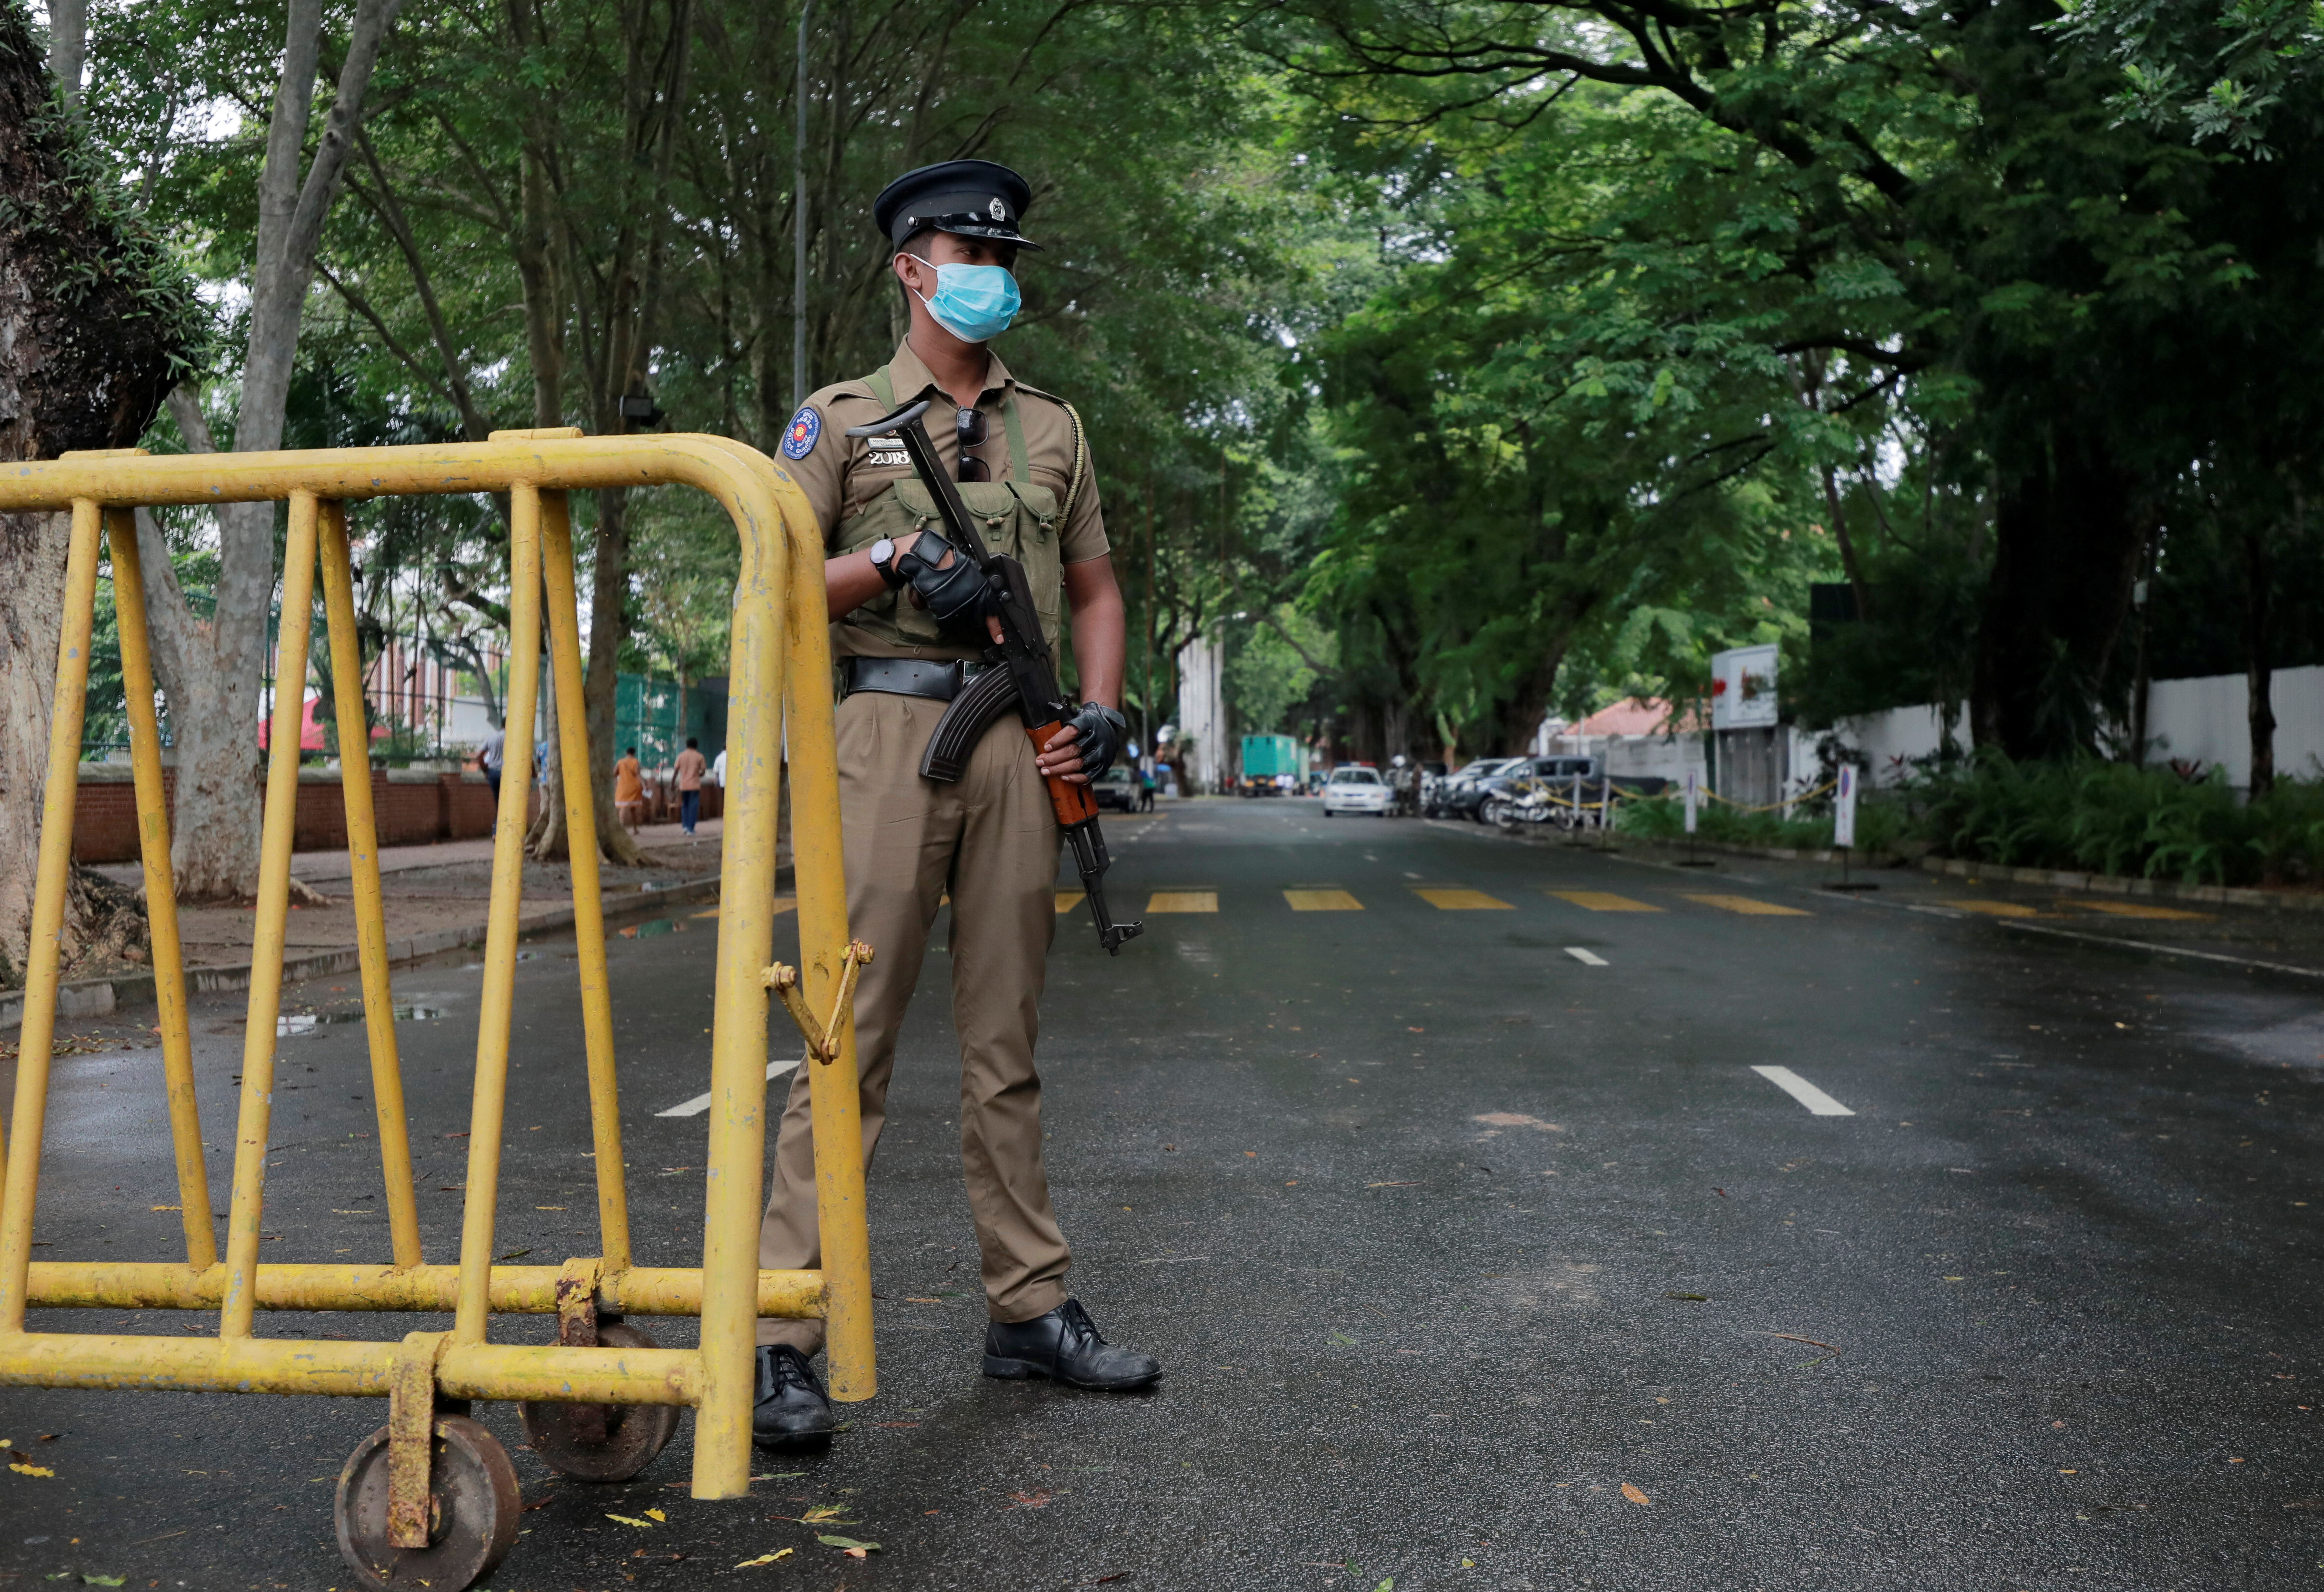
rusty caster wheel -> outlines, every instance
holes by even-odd
[[[380,1592],[464,1592],[499,1566],[517,1540],[521,1505],[519,1481],[513,1465],[499,1441],[483,1426],[464,1415],[440,1415],[435,1422],[431,1454],[429,1541],[424,1549],[397,1549],[389,1536],[389,1431],[384,1425],[363,1441],[341,1473],[335,1510],[337,1540],[344,1558],[364,1586]]]
[[[683,1412],[676,1405],[583,1404],[525,1401],[518,1406],[522,1425],[533,1450],[550,1468],[578,1480],[618,1482],[635,1477],[653,1460],[675,1434]],[[649,1334],[624,1322],[604,1322],[596,1331],[600,1346],[630,1348],[653,1348],[659,1347]]]

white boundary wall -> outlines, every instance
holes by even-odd
[[[2148,759],[2152,763],[2177,759],[2224,769],[2229,783],[2241,788],[2250,781],[2246,677],[2236,674],[2155,681],[2150,686]],[[2271,705],[2277,721],[2273,751],[2279,773],[2304,778],[2324,777],[2324,666],[2276,670],[2272,676]],[[1896,759],[1923,757],[1937,750],[1941,735],[1935,707],[1921,704],[1843,721],[1835,728],[1844,741],[1867,754],[1875,783],[1893,783],[1897,772]],[[1966,703],[1957,721],[1957,740],[1965,750],[1972,743]]]

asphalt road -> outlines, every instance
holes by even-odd
[[[697,1505],[685,1495],[690,1426],[638,1481],[603,1488],[564,1481],[518,1450],[530,1513],[496,1587],[1296,1588],[2034,1589],[2287,1587],[2324,1580],[2317,1125],[2324,1039],[2316,984],[2011,932],[1996,922],[1816,889],[1821,871],[1725,861],[1696,871],[1444,824],[1323,817],[1310,802],[1189,803],[1114,826],[1120,905],[1148,926],[1118,961],[1098,954],[1081,911],[1064,917],[1044,1017],[1050,1178],[1077,1260],[1071,1282],[1108,1335],[1158,1352],[1168,1373],[1151,1394],[1119,1398],[981,1378],[974,1248],[959,1179],[945,958],[930,954],[872,1183],[881,1388],[821,1459],[768,1463],[749,1501]],[[53,1477],[0,1470],[0,1579],[205,1588],[346,1587],[329,1521],[332,1479],[384,1410],[377,1401],[84,1394],[0,1390],[0,1433]],[[655,1116],[705,1088],[714,919],[680,918],[613,948],[634,1217],[643,1261],[688,1265],[698,1240],[705,1118]],[[154,1054],[97,1042],[60,1063],[38,1229],[42,1257],[171,1258],[178,1220]],[[384,1258],[366,1074],[361,1025],[327,1020],[283,1043],[267,1259]],[[499,1248],[540,1264],[592,1248],[588,1143],[568,946],[546,942],[525,962]],[[401,1025],[430,1258],[452,1258],[478,971],[451,962],[400,972],[398,996],[426,1012]],[[211,1142],[228,1140],[240,1009],[205,1002],[198,1062]],[[46,1311],[40,1329],[210,1332],[214,1316]],[[262,1316],[263,1334],[387,1337],[445,1321]],[[353,979],[292,990],[293,1010],[351,1013]],[[881,1546],[860,1562],[816,1541],[834,1530]],[[498,1336],[540,1341],[547,1322],[512,1321]],[[479,1412],[514,1449],[513,1410]]]

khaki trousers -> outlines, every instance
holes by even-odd
[[[945,787],[918,776],[919,758],[945,704],[927,699],[862,692],[838,704],[836,733],[850,931],[876,952],[859,980],[853,1005],[864,1155],[868,1169],[882,1128],[898,1036],[943,896],[951,892],[954,1010],[961,1053],[959,1118],[964,1173],[991,1319],[1019,1322],[1063,1304],[1070,1253],[1051,1209],[1043,1164],[1038,1075],[1033,1063],[1047,954],[1056,931],[1055,884],[1061,840],[1030,743],[1014,713],[995,722],[979,743],[959,784]],[[759,1264],[766,1269],[818,1268],[820,1258],[809,1093],[817,1070],[811,1063],[796,1072],[777,1134],[772,1189],[762,1223]],[[761,1319],[757,1340],[815,1352],[823,1343],[822,1321]]]

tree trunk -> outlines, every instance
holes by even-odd
[[[2272,670],[2269,647],[2270,567],[2263,529],[2246,529],[2242,545],[2246,597],[2243,630],[2247,691],[2247,719],[2250,760],[2248,796],[2255,802],[2270,793],[2275,781],[2273,735],[2277,724],[2272,710]]]
[[[2146,531],[2126,473],[2093,441],[2064,428],[2052,437],[2041,465],[1999,488],[1993,566],[1978,639],[1972,686],[1972,727],[1978,745],[1997,747],[2015,759],[2062,756],[2089,743],[2097,724],[2096,693],[2124,617]]]
[[[154,310],[188,289],[152,240],[134,235],[84,186],[73,162],[79,133],[52,99],[51,79],[19,5],[0,0],[0,461],[52,458],[63,451],[134,446],[160,404],[186,317]],[[0,514],[0,985],[20,985],[27,952],[68,548],[63,515]],[[69,899],[63,960],[68,967],[93,950],[141,951],[146,935],[133,898],[78,881]]]
[[[621,488],[598,492],[598,522],[591,594],[591,631],[583,689],[585,717],[589,737],[590,771],[603,852],[608,860],[629,866],[647,866],[649,860],[616,817],[612,799],[617,710],[619,649],[627,633],[624,614],[629,564],[629,534],[626,519],[627,493]]]
[[[87,0],[49,0],[51,43],[49,62],[60,99],[68,111],[78,116],[80,111],[87,36]]]
[[[220,559],[216,606],[210,621],[197,623],[173,583],[157,585],[152,603],[155,627],[172,633],[173,644],[157,649],[157,665],[179,739],[173,857],[179,894],[187,899],[240,899],[255,893],[260,832],[256,733],[272,589],[274,505],[242,502],[219,508]],[[258,189],[259,223],[252,275],[249,332],[234,441],[236,452],[272,450],[281,445],[300,321],[323,225],[340,188],[374,66],[401,0],[359,0],[329,115],[311,162],[303,160],[321,51],[321,0],[290,0],[284,51]],[[214,448],[198,405],[189,396],[172,406],[191,450]],[[301,680],[279,682],[279,689],[304,692]]]

